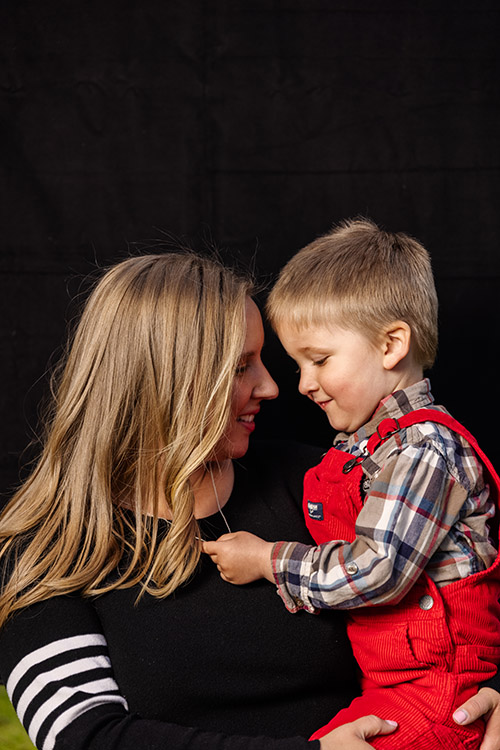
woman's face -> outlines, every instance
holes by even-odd
[[[264,342],[264,333],[261,315],[254,301],[248,298],[246,304],[246,338],[236,374],[232,402],[231,417],[223,443],[217,451],[217,456],[219,460],[242,457],[248,450],[249,439],[256,426],[255,418],[259,411],[261,401],[277,398],[279,389],[261,360],[261,353]]]

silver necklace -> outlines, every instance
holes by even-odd
[[[216,501],[218,510],[224,521],[229,533],[233,533],[226,518],[222,510],[220,503],[218,494],[215,483],[211,466],[209,466],[209,471],[213,488]]]
[[[221,515],[223,519],[227,529],[229,533],[233,533],[226,518],[222,510],[216,486],[211,466],[209,466],[208,469],[210,476],[214,493],[219,514]],[[172,519],[163,519],[168,523],[169,527],[172,523]],[[199,537],[195,535],[195,539],[199,541],[204,541]],[[198,519],[201,521],[202,519]]]

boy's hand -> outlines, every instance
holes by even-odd
[[[203,542],[202,547],[203,552],[209,555],[219,571],[222,579],[233,584],[241,585],[255,581],[261,578],[274,582],[271,560],[271,553],[274,545],[248,532],[236,532],[224,535],[214,542]]]

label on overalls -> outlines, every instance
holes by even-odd
[[[320,521],[324,520],[323,511],[323,503],[317,502],[308,501],[307,504],[308,510],[308,514],[311,519]]]

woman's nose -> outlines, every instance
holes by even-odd
[[[258,382],[254,388],[253,393],[255,398],[268,400],[275,399],[278,395],[279,389],[276,383],[265,366],[262,363],[260,370],[260,376]]]

